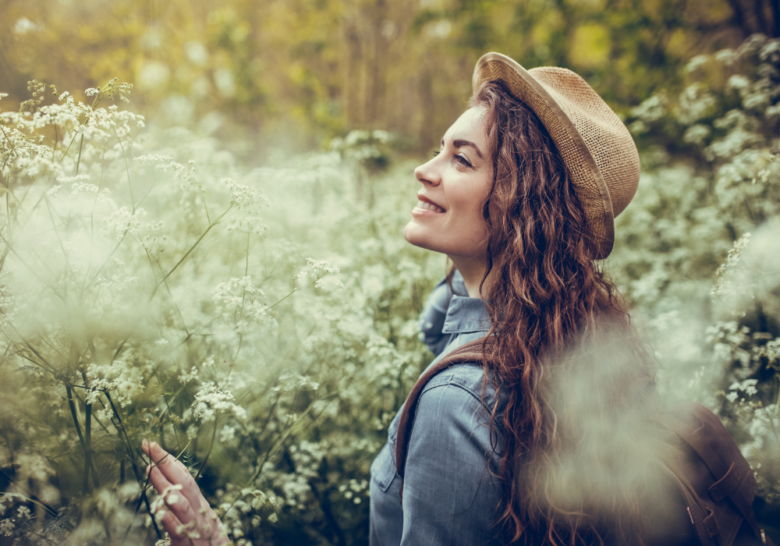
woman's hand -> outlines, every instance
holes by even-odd
[[[230,544],[221,522],[201,493],[195,481],[183,464],[161,448],[157,443],[144,440],[142,444],[143,451],[149,456],[153,463],[146,468],[147,476],[154,487],[164,501],[155,512],[163,511],[162,524],[171,537],[171,546],[224,546]]]

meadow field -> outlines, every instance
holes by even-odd
[[[212,113],[189,109],[177,120],[176,100],[137,114],[136,99],[146,106],[145,91],[119,79],[105,79],[95,88],[66,90],[56,81],[31,81],[25,93],[0,98],[0,544],[102,545],[166,543],[149,507],[160,502],[146,480],[142,438],[157,441],[187,465],[237,544],[367,544],[369,465],[384,442],[387,426],[431,356],[418,337],[418,316],[431,289],[447,271],[446,257],[408,245],[402,235],[419,187],[412,170],[424,158],[402,128],[380,123],[317,129],[306,148],[273,147],[273,124],[257,142],[243,129],[229,139]],[[616,222],[617,241],[612,256],[602,264],[630,304],[634,323],[652,348],[659,365],[657,386],[666,404],[695,399],[713,409],[727,425],[754,470],[758,483],[756,511],[770,529],[780,521],[780,84],[780,39],[753,33],[733,46],[695,55],[681,63],[674,81],[620,111],[639,146],[643,170],[637,196]]]

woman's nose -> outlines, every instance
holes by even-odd
[[[440,182],[440,176],[437,169],[434,164],[436,159],[435,157],[427,162],[417,167],[414,171],[415,176],[420,183],[432,185],[438,185]]]

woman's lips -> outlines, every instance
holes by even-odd
[[[419,200],[414,210],[422,209],[423,210],[435,213],[444,213],[445,211],[444,209],[433,204],[425,201]]]

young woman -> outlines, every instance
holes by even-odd
[[[439,359],[469,341],[491,335],[490,365],[457,364],[428,381],[419,399],[408,445],[403,481],[398,474],[394,451],[399,418],[391,423],[387,443],[371,466],[371,544],[377,546],[498,544],[512,542],[564,544],[599,542],[603,525],[597,512],[581,505],[555,505],[548,481],[537,479],[556,459],[556,450],[565,443],[563,423],[557,422],[546,381],[551,360],[578,340],[594,336],[603,321],[628,333],[628,315],[615,296],[615,289],[595,264],[612,251],[615,218],[632,199],[640,176],[637,150],[623,123],[578,75],[560,68],[525,69],[508,57],[491,52],[478,60],[473,77],[473,93],[468,108],[443,135],[439,152],[414,171],[419,183],[418,202],[403,235],[411,244],[448,255],[454,266],[451,274],[436,287],[424,310],[420,323],[424,340]],[[197,514],[206,505],[193,481],[178,463],[164,461],[149,474],[158,492],[176,482],[184,485],[182,505],[172,512],[181,523],[209,519]],[[157,444],[145,445],[146,452],[157,462],[165,455]],[[177,520],[169,513],[163,523],[173,535]],[[639,359],[636,378],[649,377]]]

